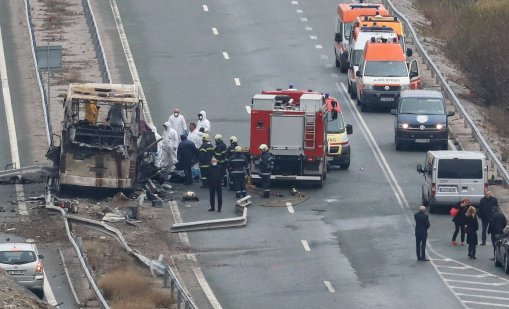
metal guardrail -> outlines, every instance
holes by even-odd
[[[127,242],[120,231],[114,227],[99,221],[89,219],[67,214],[60,208],[51,206],[46,207],[53,210],[61,210],[66,221],[68,220],[89,226],[99,231],[116,238],[122,245],[128,253],[136,257],[140,261],[153,270],[154,269],[164,276],[164,287],[168,289],[168,282],[170,282],[170,286],[171,294],[174,295],[177,303],[175,308],[181,308],[181,304],[187,309],[196,309],[197,307],[191,299],[177,278],[177,276],[169,266],[165,265],[160,261],[154,261],[144,256],[137,251],[130,248]]]
[[[43,105],[44,118],[46,127],[46,134],[48,142],[48,146],[52,144],[52,125],[49,117],[50,113],[47,95],[42,82],[42,74],[38,67],[37,59],[35,53],[36,44],[35,35],[32,22],[31,9],[30,4],[30,0],[24,0],[26,19],[31,46],[32,55],[36,72],[38,86],[42,101]]]
[[[111,76],[107,60],[105,54],[102,42],[97,25],[93,11],[91,6],[89,0],[82,0],[83,11],[91,36],[93,42],[97,60],[98,60],[99,67],[104,84],[105,83],[111,83]]]
[[[470,126],[472,133],[472,137],[479,142],[481,151],[484,152],[495,171],[497,176],[503,178],[505,185],[509,185],[509,174],[502,163],[493,151],[474,122],[465,109],[458,98],[452,90],[443,75],[427,53],[425,49],[419,40],[417,35],[409,20],[400,12],[396,8],[391,0],[380,0],[390,10],[392,15],[398,17],[405,25],[405,31],[407,36],[410,35],[419,53],[423,58],[423,62],[431,72],[432,77],[434,77],[437,83],[440,84],[442,91],[447,99],[451,100],[454,104],[456,109],[459,113],[461,118],[464,118],[465,122],[465,127]]]
[[[177,223],[173,224],[170,230],[173,234],[174,233],[203,230],[223,228],[239,227],[247,225],[247,207],[243,207],[243,212],[242,216],[238,217],[221,219],[212,220],[194,221],[195,222]]]

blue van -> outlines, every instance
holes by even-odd
[[[448,117],[454,115],[454,111],[447,112],[444,99],[442,93],[438,91],[426,90],[406,90],[401,92],[398,102],[397,109],[391,110],[391,114],[395,115],[394,129],[395,133],[395,144],[396,150],[401,150],[403,145],[426,145],[430,148],[437,148],[443,150],[448,150]]]

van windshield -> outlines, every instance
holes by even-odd
[[[344,36],[346,41],[349,41],[350,39],[350,35],[352,27],[352,23],[345,23],[344,26]]]
[[[444,105],[442,99],[434,98],[402,98],[400,102],[399,109],[399,114],[414,114],[437,115],[444,115],[445,113]]]
[[[36,260],[36,256],[34,252],[32,251],[1,251],[0,254],[0,264],[16,265],[20,265],[35,262]]]
[[[483,179],[482,159],[440,159],[438,163],[438,178],[455,179]]]
[[[342,133],[345,129],[342,117],[339,113],[336,119],[332,119],[332,113],[327,113],[327,122],[326,129],[327,133]]]
[[[383,77],[408,77],[407,66],[404,61],[367,61],[365,65],[364,76]]]

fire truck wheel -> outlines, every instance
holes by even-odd
[[[368,106],[366,105],[368,104],[363,103],[360,101],[359,100],[357,101],[362,103],[360,103],[361,111],[362,112],[368,112],[369,110]]]

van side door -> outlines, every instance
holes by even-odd
[[[419,69],[417,61],[417,59],[415,59],[410,62],[409,69],[409,73],[410,83],[409,88],[412,89],[423,89],[422,81],[420,76]]]

